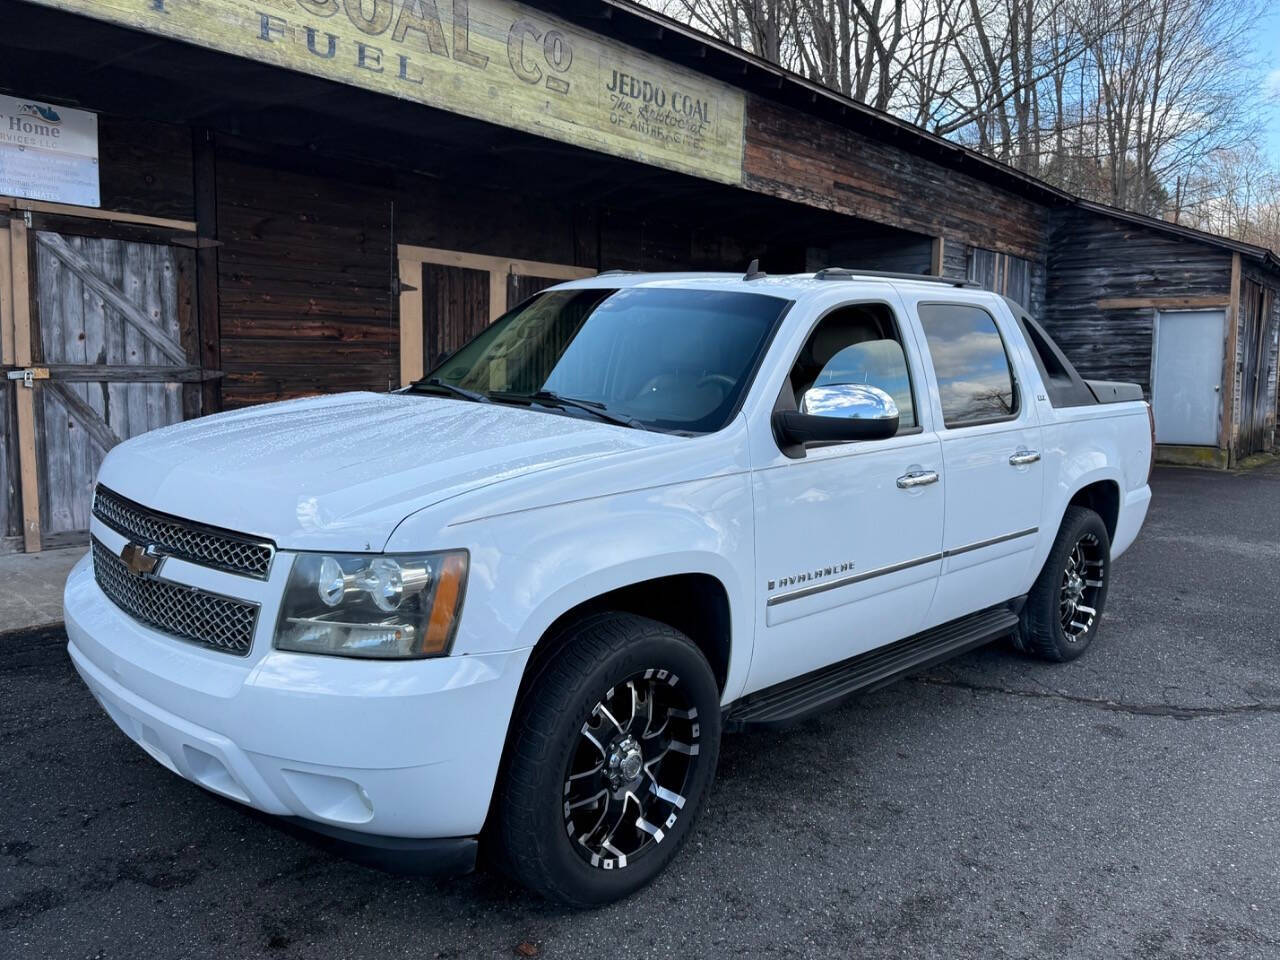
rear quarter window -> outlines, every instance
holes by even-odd
[[[967,304],[922,303],[918,307],[918,314],[924,331],[939,389],[944,424],[949,429],[1011,419],[1017,415],[1018,399],[1012,370],[1004,344],[993,317],[985,309]]]

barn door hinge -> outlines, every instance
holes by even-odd
[[[8,371],[7,375],[7,379],[16,381],[21,380],[23,386],[29,388],[34,388],[34,380],[44,380],[49,379],[49,369],[41,367],[28,368]]]
[[[404,282],[397,277],[393,281],[392,285],[393,289],[393,295],[399,296],[402,292],[415,292],[420,288]]]

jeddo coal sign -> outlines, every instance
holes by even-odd
[[[742,181],[744,98],[740,90],[712,81],[509,0],[135,0],[37,0],[48,5],[381,92],[613,154],[728,183]]]

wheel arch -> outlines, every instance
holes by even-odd
[[[571,638],[574,625],[590,617],[611,612],[634,614],[664,623],[689,637],[708,660],[722,697],[729,683],[734,634],[729,590],[719,576],[704,571],[685,571],[630,581],[581,599],[554,617],[538,638],[526,666],[521,689],[539,672],[539,667]]]
[[[1081,506],[1092,510],[1102,518],[1110,539],[1114,539],[1117,530],[1122,493],[1119,482],[1111,477],[1093,480],[1081,486],[1070,496],[1062,511],[1064,518],[1067,506]],[[1062,521],[1060,517],[1059,527]]]

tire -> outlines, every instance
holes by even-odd
[[[1021,648],[1042,659],[1054,662],[1067,662],[1080,656],[1090,646],[1099,628],[1110,580],[1110,540],[1106,525],[1098,514],[1088,508],[1069,506],[1044,566],[1029,594],[1021,615],[1018,641]]]
[[[686,636],[666,625],[630,614],[608,613],[587,618],[555,641],[555,651],[530,679],[516,709],[496,799],[492,835],[497,863],[517,881],[551,900],[582,908],[605,904],[632,894],[662,871],[688,838],[713,780],[721,733],[720,696],[715,677],[703,654]]]

